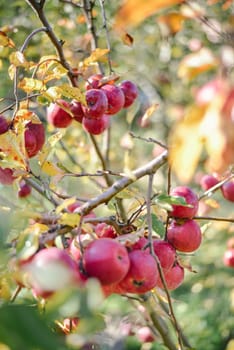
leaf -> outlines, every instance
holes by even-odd
[[[29,93],[35,91],[35,90],[38,91],[42,90],[44,87],[44,83],[38,79],[28,78],[25,77],[19,82],[18,87],[25,91],[27,93]]]
[[[205,113],[205,107],[192,106],[188,109],[186,114],[183,120],[175,125],[171,132],[169,136],[169,162],[173,170],[178,178],[181,182],[188,183],[191,179],[195,171],[199,161],[204,144],[204,139],[200,131],[200,125]]]
[[[29,306],[23,305],[12,305],[2,305],[0,309],[0,337],[1,341],[8,345],[10,349],[19,350],[25,349],[30,350],[38,349],[39,350],[52,350],[50,349],[64,350],[67,348],[62,345],[59,338],[48,328],[45,321],[38,312],[36,307]]]
[[[44,161],[41,167],[41,170],[46,174],[50,176],[55,176],[59,175],[62,176],[66,173],[60,169],[62,168],[57,167],[56,164],[54,164],[51,162],[47,160],[48,161]]]
[[[169,211],[172,210],[172,205],[180,205],[189,207],[189,206],[185,200],[185,198],[184,197],[176,196],[172,196],[164,194],[159,194],[154,200],[155,203],[162,208]]]
[[[61,77],[67,74],[67,69],[65,69],[59,61],[56,55],[49,55],[47,56],[42,56],[37,66],[37,70],[36,72],[37,78],[41,80],[45,83],[54,79],[61,79]]]
[[[123,43],[126,45],[131,47],[133,45],[134,41],[134,39],[129,33],[125,32],[121,37]]]
[[[152,227],[153,231],[159,235],[160,237],[164,237],[165,233],[165,227],[162,221],[160,220],[159,219],[155,214],[151,214],[152,223]]]
[[[123,28],[127,26],[135,26],[146,19],[146,18],[167,7],[182,3],[184,0],[149,0],[145,1],[139,0],[126,0],[123,5],[118,12],[115,21],[115,29],[119,29]]]
[[[165,15],[159,16],[157,19],[158,23],[163,25],[166,26],[170,34],[175,34],[181,30],[183,26],[183,23],[186,18],[185,16],[178,12],[172,12]]]
[[[15,48],[15,45],[13,41],[9,38],[5,32],[1,31],[0,32],[0,48],[1,46],[6,47]]]
[[[76,213],[65,213],[61,215],[61,216],[58,220],[58,222],[62,225],[67,225],[73,227],[75,227],[79,225],[80,219],[80,214]]]
[[[58,100],[63,96],[70,99],[73,99],[80,102],[81,104],[86,105],[86,100],[85,95],[79,88],[71,86],[67,84],[63,84],[59,86],[55,86],[51,87],[45,91],[42,95],[42,96],[50,101],[55,103]],[[66,109],[62,104],[61,107],[69,113],[71,113],[69,109]]]
[[[30,67],[31,63],[27,61],[23,53],[19,51],[17,51],[12,53],[11,53],[9,57],[10,62],[13,66],[18,67],[23,67],[27,68]]]
[[[92,52],[90,56],[83,61],[83,66],[88,66],[98,61],[100,61],[100,59],[103,59],[103,55],[104,56],[110,51],[107,49],[102,49],[98,48],[93,51]]]
[[[70,197],[72,198],[69,198],[63,201],[60,205],[56,207],[56,214],[60,214],[65,208],[66,210],[68,206],[76,202],[76,198],[74,197]]]
[[[178,76],[182,79],[188,81],[190,81],[196,77],[200,74],[208,71],[217,67],[219,63],[217,59],[212,52],[212,51],[207,48],[201,48],[200,50],[194,53],[188,55],[184,57],[180,63],[178,70]]]
[[[37,249],[38,251],[39,243],[39,239],[38,235],[37,235],[32,232],[33,233],[26,232],[20,236],[16,246],[16,254],[18,258],[22,260],[26,260],[36,253]]]
[[[39,155],[39,163],[42,168],[45,161],[46,162],[50,155],[54,152],[55,148],[54,147],[58,141],[62,138],[63,134],[62,132],[57,132],[57,133],[53,135],[48,138],[46,144],[44,145],[42,150]]]
[[[155,103],[153,104],[148,108],[147,109],[141,119],[141,126],[143,127],[147,125],[147,123],[150,119],[154,112],[158,109],[159,105],[160,104]]]

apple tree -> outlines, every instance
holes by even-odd
[[[232,349],[234,344],[233,321],[234,296],[233,281],[234,253],[233,221],[234,183],[234,93],[233,1],[204,1],[198,2],[178,0],[158,1],[125,0],[117,3],[101,0],[20,0],[1,4],[0,51],[0,260],[0,350],[41,349],[116,349],[138,350]]]

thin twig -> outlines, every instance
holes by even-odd
[[[146,138],[139,136],[135,135],[133,132],[129,132],[129,135],[133,138],[141,140],[146,142],[158,144],[160,146],[165,149],[168,149],[168,147],[164,144],[157,140],[151,137],[147,138]]]
[[[109,33],[107,25],[107,21],[106,14],[104,6],[105,0],[99,0],[99,5],[100,3],[102,17],[103,23],[103,27],[105,31],[106,40],[106,44],[108,51],[108,60],[109,70],[109,74],[112,74],[114,72],[112,67],[111,60],[111,47]]]
[[[227,222],[234,223],[234,218],[228,218],[218,217],[202,216],[194,216],[193,219],[196,220],[201,220],[216,221]]]

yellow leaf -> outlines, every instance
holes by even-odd
[[[218,64],[218,60],[216,58],[213,54],[212,51],[206,48],[203,48],[198,51],[194,53],[187,55],[180,63],[178,70],[178,75],[181,79],[189,81],[193,79],[198,75],[211,69],[212,69],[216,68]]]
[[[6,133],[0,135],[0,143],[1,155],[0,166],[4,168],[8,167],[18,169],[27,169],[27,163],[26,159],[27,159],[24,142],[24,128],[22,127],[17,134],[12,130],[10,130]]]
[[[107,49],[102,49],[98,48],[94,50],[89,57],[84,60],[83,63],[84,66],[89,66],[89,65],[94,63],[98,61],[104,57],[102,56],[104,56],[110,51]]]
[[[41,167],[41,170],[45,173],[50,176],[54,176],[61,175],[61,177],[64,173],[63,171],[54,164],[48,160],[44,162]]]
[[[200,124],[204,116],[205,111],[205,107],[191,106],[187,112],[184,119],[175,126],[172,130],[169,136],[169,162],[173,170],[178,178],[181,182],[188,183],[191,179],[197,167],[202,150],[204,141],[200,132]]]
[[[39,163],[43,168],[43,164],[47,161],[48,158],[54,150],[54,147],[58,141],[62,138],[63,134],[62,132],[57,132],[57,133],[49,137],[45,145],[44,145],[42,150],[39,155]]]
[[[15,48],[15,45],[13,41],[9,38],[5,32],[1,31],[0,32],[0,46],[6,47]]]
[[[66,97],[70,99],[73,99],[80,102],[81,104],[86,105],[86,102],[85,95],[79,88],[75,87],[73,87],[67,84],[64,84],[59,86],[61,93],[64,97]]]
[[[127,26],[135,26],[150,16],[151,16],[160,10],[170,6],[172,6],[183,2],[183,0],[149,0],[145,1],[139,0],[125,0],[123,5],[118,12],[115,21],[115,26],[118,30]]]
[[[67,225],[72,227],[76,227],[79,223],[80,221],[80,215],[77,213],[64,213],[57,222],[62,225]]]
[[[23,53],[19,51],[17,51],[12,53],[11,53],[9,57],[10,63],[16,67],[29,67],[30,65],[30,64],[26,59]]]
[[[69,198],[63,201],[61,205],[59,205],[56,209],[56,214],[57,214],[61,213],[65,208],[66,210],[68,206],[76,202],[76,198],[74,197],[70,198]]]
[[[156,103],[152,104],[149,108],[148,107],[144,114],[142,118],[141,119],[141,126],[147,125],[147,123],[150,119],[153,114],[157,109],[159,105]]]
[[[234,339],[231,339],[228,343],[226,349],[224,350],[234,350]]]
[[[24,125],[31,121],[35,124],[40,124],[41,122],[38,116],[33,112],[25,108],[20,108],[17,112],[14,121],[14,128],[16,128],[18,133],[21,127],[20,125]]]
[[[36,90],[36,91],[40,91],[41,90],[45,87],[43,82],[37,79],[29,78],[24,77],[20,82],[19,81],[18,87],[25,91],[27,93],[28,93],[32,92]]]
[[[37,78],[44,81],[44,83],[45,83],[53,79],[59,79],[66,74],[67,74],[67,71],[58,60],[57,56],[53,55],[50,55],[46,56],[42,56],[37,66]]]

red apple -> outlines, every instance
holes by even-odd
[[[47,110],[47,118],[48,122],[52,124],[55,127],[60,128],[64,128],[68,127],[71,123],[72,121],[72,117],[67,111],[62,108],[62,106],[66,108],[66,109],[70,109],[70,105],[67,101],[60,99],[56,102],[58,103],[51,103]]]
[[[172,268],[166,271],[166,273],[164,270],[164,278],[166,282],[167,287],[169,290],[173,290],[179,287],[182,283],[184,279],[184,268],[179,265],[180,264],[175,264]],[[163,289],[163,284],[160,277],[159,277],[158,281],[157,286]]]
[[[154,341],[154,337],[152,332],[150,328],[147,326],[143,326],[138,329],[137,328],[136,335],[136,336],[140,342],[144,343],[149,342],[147,343],[152,342]]]
[[[85,250],[83,256],[83,265],[86,272],[89,277],[94,277],[98,278],[101,283],[105,285],[116,283],[123,279],[127,273],[129,268],[130,263],[127,251],[125,247],[118,242],[110,238],[101,238],[95,240],[88,245]]]
[[[178,197],[182,197],[186,200],[184,201],[190,206],[176,205],[172,205],[173,209],[170,213],[171,217],[182,218],[192,218],[197,213],[199,201],[197,196],[194,191],[190,188],[186,186],[178,186],[171,191],[170,195],[173,196]]]
[[[14,181],[17,178],[13,176],[13,170],[9,168],[1,168],[0,166],[0,183],[4,185],[11,185]]]
[[[106,114],[112,115],[117,113],[123,108],[125,100],[124,95],[121,89],[115,85],[107,84],[100,89],[106,94],[108,102],[108,106],[106,112]]]
[[[75,202],[69,205],[68,204],[67,210],[72,213],[76,213],[82,204],[78,201],[75,201]],[[83,217],[87,218],[96,218],[96,216],[94,212],[92,211],[90,212]]]
[[[73,100],[70,105],[70,111],[72,112],[74,120],[78,121],[76,122],[82,123],[82,120],[84,116],[84,112],[82,106],[80,102]]]
[[[182,252],[192,252],[198,249],[201,243],[202,239],[201,231],[199,226],[195,220],[187,219],[189,220],[184,221],[181,223],[176,221],[172,221],[169,225],[167,231],[167,238],[171,245],[175,247],[175,249],[176,249]]]
[[[229,201],[234,202],[234,179],[231,179],[233,180],[228,181],[222,185],[221,190],[224,198],[228,200]]]
[[[26,127],[26,128],[24,136],[25,142],[25,146],[27,153],[29,157],[30,158],[36,155],[42,148],[45,142],[45,132],[44,127],[42,123],[37,123],[29,122]]]
[[[124,82],[123,80],[119,86],[122,91],[123,91],[125,99],[124,106],[122,107],[126,108],[132,105],[136,98],[137,98],[138,94],[138,90],[136,85],[132,82],[128,80],[125,80]]]
[[[88,79],[85,85],[85,86],[87,90],[94,89],[98,89],[100,84],[100,80],[103,79],[103,75],[101,74],[94,74],[96,75],[91,75]]]
[[[132,250],[145,250],[149,252],[150,251],[149,246],[149,241],[148,239],[144,237],[140,237],[134,244],[129,247],[131,251]]]
[[[3,115],[0,115],[0,134],[3,134],[8,131],[9,127],[9,124]]]
[[[18,192],[18,197],[20,198],[24,198],[30,195],[32,190],[31,186],[24,181],[21,181],[20,184],[20,188]]]
[[[155,287],[157,283],[159,275],[156,262],[152,255],[149,252],[141,250],[134,250],[130,252],[129,251],[130,266],[129,270],[127,274],[123,280],[119,284],[120,288],[126,292],[124,293],[135,293],[140,294],[149,291]]]
[[[46,297],[52,293],[67,287],[72,286],[79,285],[83,283],[77,265],[68,254],[65,250],[62,250],[55,247],[43,249],[35,254],[28,264],[24,264],[23,269],[28,275],[28,281],[32,288],[36,296],[41,296]]]
[[[100,238],[108,237],[111,238],[115,238],[117,236],[116,232],[112,226],[108,225],[105,223],[98,223],[95,227],[95,231],[96,235]]]
[[[173,265],[175,261],[176,256],[176,252],[175,249],[170,243],[163,240],[158,239],[154,239],[153,241],[153,245],[154,251],[158,258],[160,262],[162,268],[166,270],[170,269]]]
[[[110,119],[108,115],[104,114],[103,116],[98,119],[92,119],[84,117],[82,121],[82,123],[84,130],[91,134],[96,135],[102,134],[108,128],[110,124]]]
[[[200,181],[200,184],[203,190],[207,191],[208,190],[214,186],[218,184],[219,180],[213,175],[209,174],[207,174],[203,176],[202,177]]]
[[[223,258],[223,262],[225,266],[232,267],[234,267],[234,248],[229,248],[229,249],[225,251]]]
[[[85,96],[86,98],[87,106],[82,106],[85,118],[94,119],[98,119],[102,117],[107,110],[108,105],[108,101],[106,96],[104,92],[100,89],[91,89],[86,92]]]

